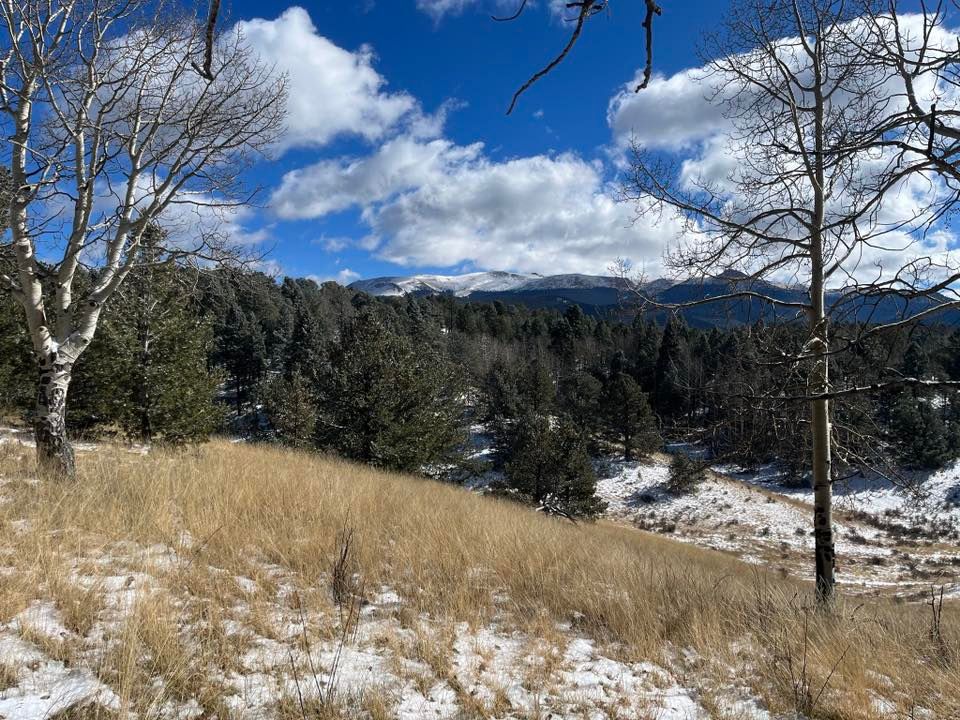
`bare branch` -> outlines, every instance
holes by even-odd
[[[636,87],[635,92],[639,92],[647,87],[651,79],[653,67],[653,20],[655,15],[659,17],[662,13],[661,7],[653,0],[645,0],[646,8],[646,12],[642,27],[645,32],[645,48],[646,58],[642,81]]]
[[[202,68],[195,62],[191,63],[193,68],[203,77],[209,81],[213,81],[214,77],[212,69],[213,55],[215,39],[215,33],[221,2],[221,0],[210,0],[210,5],[205,34],[204,60]]]
[[[515,13],[509,16],[500,17],[500,16],[491,15],[491,19],[498,22],[507,22],[515,20],[521,16],[527,5],[528,0],[522,0],[518,8]]]
[[[573,0],[565,4],[568,9],[578,8],[578,12],[574,22],[574,28],[567,43],[557,56],[542,69],[531,76],[514,94],[506,114],[511,115],[520,97],[531,87],[561,64],[571,51],[581,35],[586,22],[591,17],[601,12],[608,7],[609,0]],[[653,29],[654,17],[662,15],[662,8],[653,0],[645,0],[645,14],[642,26],[645,37],[645,62],[642,81],[636,86],[635,91],[638,92],[647,87],[651,79],[653,68]],[[515,20],[522,14],[527,4],[527,0],[522,0],[518,9],[513,15],[505,17],[493,17],[494,21],[503,22]]]

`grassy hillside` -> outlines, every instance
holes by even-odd
[[[217,442],[193,452],[156,452],[144,456],[113,447],[80,456],[81,479],[71,487],[33,480],[29,451],[7,443],[0,450],[0,717],[113,717],[134,709],[142,717],[173,716],[187,708],[207,717],[551,717],[758,718],[799,710],[816,718],[960,717],[960,608],[946,603],[938,626],[928,605],[840,603],[828,614],[809,608],[810,588],[724,556],[609,523],[572,524],[438,483],[381,473],[344,462],[270,448]],[[55,693],[40,699],[44,675],[82,679],[80,690],[57,704]],[[584,691],[584,667],[600,679]]]

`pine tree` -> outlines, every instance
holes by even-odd
[[[893,409],[891,427],[899,461],[909,468],[918,469],[940,469],[952,456],[950,439],[938,410],[925,400],[915,398],[912,393],[904,392]]]
[[[658,354],[655,373],[655,402],[658,413],[663,417],[676,418],[684,414],[688,408],[688,392],[687,387],[688,361],[684,326],[678,317],[670,317],[664,330]]]
[[[291,334],[283,355],[283,372],[288,381],[298,375],[311,382],[315,379],[323,352],[323,333],[321,325],[307,306],[302,294],[293,299],[293,313]]]
[[[437,470],[456,459],[456,450],[463,439],[462,429],[464,410],[462,389],[458,376],[450,364],[433,349],[414,347],[407,338],[389,329],[372,309],[367,309],[342,328],[340,340],[329,347],[328,362],[318,382],[318,411],[315,437],[318,447],[385,468],[413,472]]]
[[[522,401],[525,408],[539,413],[549,413],[556,405],[556,387],[548,366],[543,357],[537,356],[527,365],[521,376],[518,390]]]
[[[506,468],[506,477],[508,485],[530,501],[551,510],[575,516],[593,516],[603,511],[604,505],[596,496],[596,476],[590,463],[586,439],[582,431],[569,419],[562,419],[554,426],[549,417],[535,413],[526,413],[516,422],[514,438]]]
[[[198,317],[188,292],[183,292],[190,280],[182,269],[154,254],[149,233],[141,252],[148,255],[108,308],[95,339],[75,370],[72,421],[75,427],[114,426],[125,435],[147,442],[185,443],[205,440],[220,424],[222,417],[216,398],[220,377],[208,369],[208,357],[212,350],[213,334],[209,323]]]
[[[604,385],[591,373],[580,371],[567,376],[560,383],[560,403],[565,413],[576,421],[578,425],[588,433],[594,433],[600,429],[602,417],[601,400]]]
[[[669,468],[669,475],[667,483],[667,489],[671,494],[680,495],[692,493],[705,479],[704,469],[702,465],[682,452],[672,456]]]
[[[906,377],[925,378],[929,377],[930,373],[930,358],[928,353],[922,342],[918,338],[913,337],[904,354],[902,367],[903,373]]]
[[[34,398],[33,387],[36,380],[36,367],[32,354],[29,337],[23,329],[24,323],[20,315],[22,311],[8,296],[0,295],[0,414],[24,414],[28,412]]]
[[[505,467],[508,484],[534,502],[541,502],[553,489],[555,480],[556,458],[553,433],[549,417],[535,413],[527,412],[520,416],[513,427],[512,440],[509,450],[509,457]]]
[[[593,517],[603,512],[607,505],[596,496],[596,488],[597,478],[590,461],[587,438],[582,430],[568,418],[562,418],[554,430],[553,443],[556,455],[555,485],[546,501],[556,500],[561,510],[567,514],[582,517]]]
[[[634,320],[632,328],[634,337],[633,344],[633,373],[635,378],[645,392],[653,393],[655,389],[656,370],[661,338],[661,333],[657,326],[651,322],[647,322],[642,315],[637,315]]]
[[[602,401],[604,425],[607,435],[623,445],[624,460],[632,460],[636,452],[643,455],[658,449],[662,443],[656,422],[646,396],[633,378],[624,372],[618,372],[609,378],[604,388]]]
[[[312,446],[315,438],[317,415],[317,401],[315,383],[310,381],[297,370],[272,377],[265,385],[261,394],[264,411],[276,438],[281,442],[292,447],[305,448]]]
[[[218,330],[218,341],[214,358],[226,371],[234,393],[236,416],[241,416],[252,395],[253,390],[261,380],[267,368],[268,358],[265,333],[257,320],[249,315],[235,300],[229,303],[222,326]]]

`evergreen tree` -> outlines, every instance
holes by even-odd
[[[939,412],[926,400],[917,400],[910,392],[903,392],[893,411],[891,427],[899,461],[909,468],[918,469],[937,469],[942,467],[952,458],[951,441]]]
[[[506,467],[506,476],[509,486],[534,502],[552,511],[558,511],[575,516],[593,516],[603,511],[604,505],[596,496],[596,476],[590,463],[586,440],[581,430],[568,419],[560,419],[555,428],[548,417],[534,413],[525,413],[517,422],[514,441]]]
[[[624,372],[618,372],[609,379],[604,388],[602,403],[605,429],[609,437],[613,438],[623,446],[625,460],[632,460],[635,452],[643,455],[658,449],[662,443],[656,422],[646,396],[633,378]]]
[[[308,307],[302,293],[298,293],[293,299],[293,313],[291,334],[284,351],[283,362],[283,374],[288,381],[299,375],[311,381],[315,378],[323,353],[323,332],[320,324]]]
[[[556,388],[553,377],[543,357],[539,356],[530,361],[521,376],[518,389],[524,408],[535,412],[548,413],[554,409],[556,402]]]
[[[339,342],[332,343],[328,351],[328,362],[317,383],[318,408],[315,438],[318,447],[337,452],[345,457],[400,471],[419,472],[439,468],[455,459],[455,451],[463,439],[462,429],[464,408],[461,384],[452,366],[431,348],[415,348],[407,338],[393,331],[371,310],[366,310],[342,328]]]
[[[209,323],[198,318],[189,293],[184,291],[190,280],[183,270],[155,255],[151,235],[147,234],[141,252],[147,255],[108,308],[95,339],[75,370],[73,389],[72,424],[78,427],[114,426],[127,436],[150,442],[182,443],[204,441],[218,426],[223,418],[215,399],[220,378],[209,370],[207,360],[213,346],[213,334]]]
[[[669,475],[667,483],[667,489],[671,494],[680,495],[692,493],[705,479],[704,469],[702,465],[682,452],[672,456],[669,468]]]
[[[567,416],[574,419],[580,427],[589,433],[597,432],[600,428],[602,416],[601,407],[601,399],[604,385],[591,373],[580,371],[567,376],[560,384],[560,403]]]
[[[33,359],[29,337],[24,329],[24,322],[20,316],[22,311],[9,296],[0,294],[0,414],[23,414],[29,411],[31,404],[34,399],[34,384],[36,380],[36,366]]]
[[[903,373],[906,377],[927,378],[930,374],[930,358],[927,350],[922,342],[918,338],[914,337],[905,351],[902,365]]]
[[[688,361],[684,328],[679,317],[671,317],[666,324],[659,348],[655,372],[655,399],[657,412],[663,417],[676,418],[684,414],[687,410],[688,392],[686,387],[688,378]]]
[[[236,415],[241,416],[252,395],[254,389],[260,381],[267,368],[268,359],[265,335],[259,322],[246,313],[238,302],[229,303],[224,321],[218,332],[219,337],[213,359],[227,371],[229,383],[233,390]]]
[[[276,437],[279,441],[292,447],[305,448],[312,446],[315,438],[317,418],[317,398],[314,384],[298,371],[294,371],[273,377],[265,385],[261,394],[264,412]]]
[[[632,327],[634,339],[633,344],[633,375],[643,390],[649,394],[654,393],[656,385],[656,370],[661,338],[661,333],[656,325],[645,320],[642,315],[637,315],[634,319]]]
[[[490,367],[485,376],[482,387],[485,409],[484,417],[488,421],[496,424],[517,417],[523,404],[519,388],[519,378],[510,365],[501,359],[497,359]]]

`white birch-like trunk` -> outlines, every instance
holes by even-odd
[[[60,363],[54,354],[53,359],[46,362],[41,365],[35,410],[34,425],[38,467],[43,476],[66,480],[74,479],[76,472],[74,451],[66,433],[66,402],[72,375],[72,363]]]
[[[814,64],[814,127],[813,228],[810,239],[811,282],[810,287],[810,343],[813,365],[809,377],[810,389],[813,395],[824,395],[829,392],[829,326],[826,308],[823,224],[825,219],[826,192],[824,164],[825,112],[822,67],[822,46],[818,43],[811,54]],[[812,465],[814,500],[815,576],[817,602],[825,605],[832,599],[835,583],[835,547],[832,520],[832,458],[830,413],[829,400],[824,397],[812,400],[810,405],[811,417]]]

